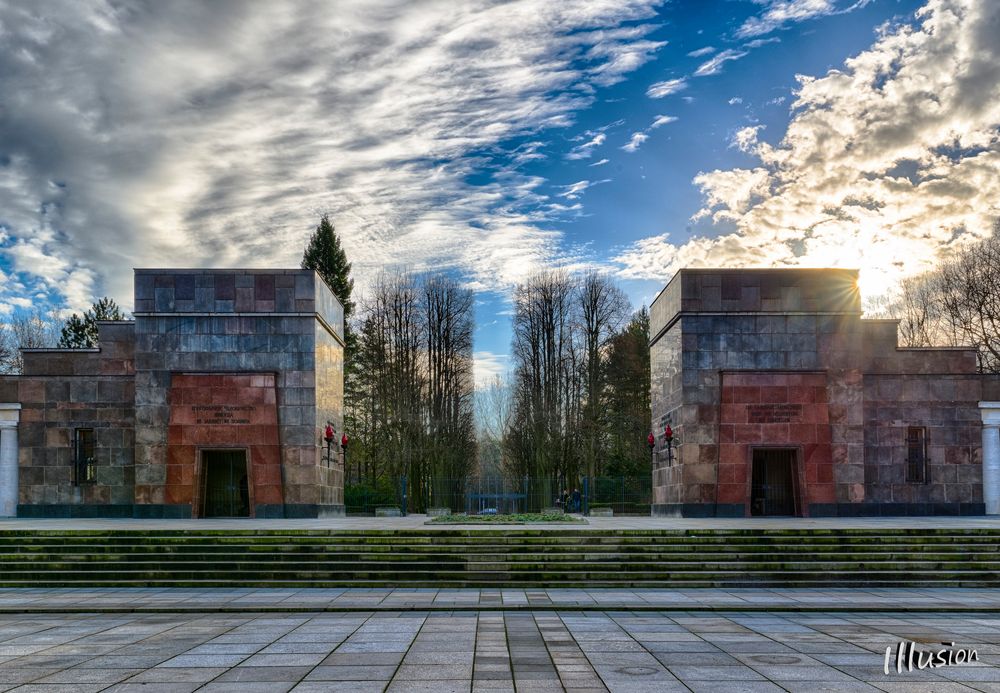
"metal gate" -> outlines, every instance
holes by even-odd
[[[796,451],[792,449],[755,449],[753,451],[752,466],[751,516],[789,516],[795,514],[794,473],[794,466]]]
[[[203,489],[203,517],[250,517],[246,450],[206,450],[201,452],[204,484]]]

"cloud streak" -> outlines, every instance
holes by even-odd
[[[757,16],[748,18],[735,32],[736,38],[747,38],[764,35],[785,28],[789,25],[820,17],[847,13],[869,4],[873,0],[859,0],[841,9],[834,0],[753,0],[758,3],[765,6],[764,12]]]
[[[687,83],[685,79],[680,78],[662,81],[652,84],[647,90],[646,95],[651,98],[662,98],[683,90],[687,88]]]
[[[568,126],[601,87],[613,84],[651,58],[663,43],[649,40],[655,0],[587,0],[569,5],[527,0],[504,5],[343,3],[110,3],[96,1],[0,4],[0,93],[5,94],[0,119],[0,252],[12,278],[0,292],[0,304],[16,285],[23,296],[39,293],[78,310],[103,292],[129,302],[132,266],[296,266],[305,236],[323,211],[334,217],[360,279],[380,265],[457,270],[480,288],[503,288],[541,265],[575,260],[551,222],[542,180],[520,173],[517,164],[546,156],[534,135]],[[532,143],[507,152],[505,143],[526,136]]]

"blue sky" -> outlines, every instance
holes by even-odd
[[[81,309],[105,293],[131,304],[131,266],[295,266],[305,238],[321,213],[330,212],[353,262],[359,292],[380,269],[452,271],[478,290],[477,366],[480,378],[506,369],[511,288],[540,268],[599,269],[619,278],[636,307],[648,303],[679,266],[848,266],[862,269],[862,289],[869,297],[890,290],[900,278],[931,267],[954,248],[985,234],[1000,210],[1000,3],[983,0],[722,0],[715,2],[632,0],[433,2],[8,2],[0,4],[0,311]]]

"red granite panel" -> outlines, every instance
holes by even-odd
[[[748,480],[752,449],[762,445],[797,449],[797,472],[804,501],[802,511],[810,504],[834,502],[833,463],[825,373],[767,372],[723,373],[722,392],[724,397],[720,412],[719,485],[719,503],[748,503]]]
[[[718,486],[718,502],[730,504],[745,503],[748,495],[747,491],[746,484],[727,483],[725,484],[720,483]]]
[[[746,404],[721,404],[721,420],[727,422],[738,424],[742,424],[747,423],[747,408]]]
[[[763,386],[760,390],[760,401],[763,403],[779,403],[792,401],[789,397],[789,388],[781,386],[775,386]]]
[[[165,495],[169,503],[192,504],[192,515],[197,516],[200,511],[197,500],[199,450],[223,447],[246,448],[252,487],[250,491],[254,504],[281,503],[282,493],[281,459],[274,376],[270,374],[174,374],[169,397],[170,415],[168,430],[168,453]]]

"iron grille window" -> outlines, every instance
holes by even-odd
[[[913,483],[926,483],[926,429],[922,427],[908,427],[906,440],[907,446],[907,464],[906,481]]]
[[[94,482],[96,477],[95,460],[94,429],[79,428],[74,431],[74,457],[75,479],[76,485]]]

